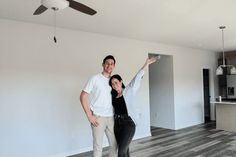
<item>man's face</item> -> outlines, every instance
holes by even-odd
[[[107,73],[111,74],[115,66],[114,60],[112,59],[108,59],[104,62],[106,63],[103,63],[103,71]]]

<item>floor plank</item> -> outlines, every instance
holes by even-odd
[[[152,132],[152,136],[132,141],[130,148],[131,157],[236,157],[236,133],[232,132],[222,131],[224,130],[216,130],[215,122],[210,122],[206,124],[202,124],[187,128],[178,130],[173,130],[165,129],[161,128],[151,127]],[[70,156],[68,157],[92,157],[92,151],[88,152]],[[108,157],[108,148],[104,148],[103,157]]]

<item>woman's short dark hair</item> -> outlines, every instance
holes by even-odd
[[[103,60],[103,64],[107,61],[105,60],[112,59],[114,62],[115,65],[116,61],[114,57],[115,56],[110,55],[106,56]]]

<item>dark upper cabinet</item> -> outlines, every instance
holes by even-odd
[[[223,70],[223,75],[218,75],[219,87],[219,95],[221,95],[223,97],[227,98],[227,75],[230,75],[230,68],[224,67]],[[226,52],[225,55],[225,64],[228,65],[234,65],[236,68],[236,51],[231,51],[233,52]],[[223,63],[222,55],[218,60],[218,65],[222,65]]]
[[[236,68],[236,54],[234,55],[232,55],[226,56],[227,64],[230,65],[234,65]]]

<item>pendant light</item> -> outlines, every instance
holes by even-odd
[[[223,64],[218,66],[218,68],[216,70],[216,75],[223,75],[223,68],[228,67],[230,68],[230,74],[236,74],[236,68],[232,65],[226,65],[225,63],[225,59],[224,44],[224,29],[227,27],[223,26],[220,26],[219,29],[221,29],[222,33],[222,46],[223,60]]]

